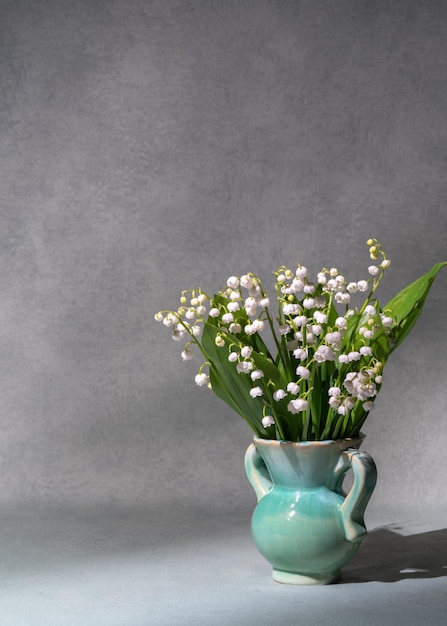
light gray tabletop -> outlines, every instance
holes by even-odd
[[[250,535],[250,513],[173,507],[145,509],[112,507],[55,507],[39,505],[2,511],[0,526],[1,545],[0,626],[135,626],[303,624],[336,626],[348,623],[363,625],[445,625],[447,606],[447,544],[446,511],[426,513],[376,514],[369,523],[370,530],[357,555],[343,571],[341,580],[336,586],[300,587],[281,585],[270,580],[270,567],[257,552]]]

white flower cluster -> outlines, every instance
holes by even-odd
[[[181,306],[175,311],[162,311],[155,314],[155,319],[172,329],[172,338],[176,341],[187,340],[187,344],[181,354],[181,358],[185,361],[193,359],[191,344],[195,343],[200,346],[200,336],[207,313],[210,318],[218,320],[222,333],[217,335],[215,342],[218,347],[224,347],[226,343],[225,337],[229,334],[236,336],[242,335],[249,336],[264,330],[265,322],[262,315],[266,310],[270,303],[269,299],[262,293],[260,280],[253,274],[247,274],[240,277],[232,276],[228,278],[226,286],[220,293],[225,299],[225,304],[215,303],[201,290],[183,291],[180,300]],[[256,380],[259,374],[251,371],[252,365],[250,361],[237,363],[237,372],[251,373],[252,380]],[[195,378],[195,382],[199,386],[209,385],[209,377],[201,371],[206,364],[204,362]],[[228,358],[231,363],[239,359],[237,352],[231,352]],[[240,311],[245,322],[242,326],[236,319]],[[247,346],[242,351],[242,355],[252,349]],[[242,289],[246,290],[245,297]]]
[[[221,293],[230,300],[226,308],[228,312],[221,313],[219,309],[213,309],[213,317],[219,317],[221,314],[221,319],[224,324],[229,324],[229,332],[235,335],[239,335],[242,331],[245,335],[252,335],[265,329],[265,323],[261,316],[261,310],[269,306],[269,299],[263,295],[259,279],[254,274],[247,274],[240,277],[232,276],[227,279],[227,286]],[[243,309],[249,318],[257,318],[249,321],[242,327],[240,323],[235,322],[232,314]],[[248,290],[245,299],[241,288]]]
[[[172,337],[175,342],[188,340],[181,354],[182,361],[188,361],[192,359],[194,354],[190,347],[194,343],[200,345],[200,337],[205,319],[206,313],[212,314],[208,311],[209,297],[200,290],[193,290],[189,291],[183,291],[180,298],[180,307],[175,311],[161,311],[155,314],[155,320],[159,321],[172,330]],[[209,385],[209,375],[202,371],[203,365],[195,377],[195,381],[198,386]]]
[[[316,283],[309,281],[307,269],[299,264],[295,273],[284,267],[279,268],[277,275],[277,284],[282,311],[280,332],[288,338],[287,346],[296,360],[306,364],[296,367],[297,379],[289,384],[286,390],[296,393],[305,390],[305,395],[289,403],[288,408],[292,413],[306,410],[308,405],[305,397],[311,390],[299,382],[310,379],[314,364],[334,362],[337,382],[340,386],[329,388],[329,406],[339,414],[345,416],[355,407],[357,399],[363,403],[363,410],[370,411],[373,407],[373,399],[377,395],[382,379],[381,373],[382,365],[375,357],[370,344],[380,332],[390,333],[394,322],[392,318],[383,315],[376,304],[369,303],[368,298],[360,310],[350,307],[353,294],[369,291],[373,293],[383,273],[391,264],[386,258],[380,245],[376,240],[369,240],[371,258],[377,260],[380,254],[384,259],[378,264],[369,266],[368,272],[372,278],[349,282],[335,267],[329,269],[323,268],[317,275]],[[350,317],[357,315],[355,341],[344,343]],[[335,305],[346,305],[345,313],[334,318]]]
[[[373,297],[375,290],[390,263],[377,240],[369,240],[370,258],[377,263],[368,267],[369,277],[351,282],[335,268],[323,268],[317,275],[315,283],[309,280],[307,268],[299,264],[294,272],[283,266],[276,273],[276,288],[279,313],[275,321],[269,311],[270,301],[263,289],[260,279],[252,273],[229,277],[223,290],[212,300],[203,291],[183,292],[178,310],[157,313],[156,319],[172,329],[173,339],[177,341],[188,339],[181,356],[184,361],[192,358],[191,344],[197,344],[207,360],[207,354],[199,340],[207,312],[217,332],[214,341],[217,348],[227,351],[228,367],[235,367],[236,372],[251,379],[249,394],[253,399],[261,399],[263,406],[262,424],[264,428],[273,427],[284,414],[297,415],[310,411],[310,398],[321,367],[332,382],[330,388],[326,383],[327,403],[326,411],[342,418],[359,409],[368,412],[373,408],[375,398],[381,386],[383,365],[373,350],[376,339],[391,332],[394,322],[392,318],[384,315]],[[276,361],[267,353],[258,352],[261,340],[255,341],[268,326],[271,330],[279,353]],[[258,366],[261,357],[277,364],[282,361],[280,382],[271,378]],[[204,362],[194,380],[198,386],[210,385],[209,375],[202,370],[210,363]],[[355,294],[369,293],[359,307],[354,305]]]

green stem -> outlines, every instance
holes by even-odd
[[[361,308],[359,314],[360,312],[359,320],[364,311],[366,307],[369,303],[371,299],[382,279],[384,274],[384,270],[382,268],[378,279],[376,280],[373,279],[372,287]]]
[[[281,347],[280,343],[278,340],[277,335],[275,331],[274,324],[269,312],[268,308],[266,306],[265,311],[266,315],[267,313],[267,318],[271,332],[272,335],[276,346],[276,348],[282,359]]]
[[[322,433],[321,438],[323,440],[328,439],[331,433],[334,420],[336,416],[334,409],[331,406],[328,411],[326,425]]]
[[[275,423],[275,428],[277,433],[281,439],[286,440],[283,429],[281,421],[275,407],[275,403],[273,397],[273,395],[269,387],[270,380],[266,384],[262,383],[262,386],[264,390],[266,398],[264,401],[264,406],[269,407],[273,415],[272,415],[274,419]]]
[[[272,334],[275,342],[279,357],[283,364],[284,370],[290,372],[291,365],[289,353],[287,347],[287,343],[284,337],[282,336],[279,342],[277,336],[274,326],[273,321],[269,313],[267,307],[266,309]],[[277,297],[278,311],[278,315],[277,319],[280,326],[284,321],[281,306],[281,298],[280,287],[278,283],[276,285]]]

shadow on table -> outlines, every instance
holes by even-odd
[[[359,551],[349,564],[342,569],[341,583],[349,583],[375,581],[380,582],[395,582],[406,579],[432,578],[447,576],[447,529],[438,530],[407,536],[397,533],[398,528],[384,527],[370,532],[360,547]]]

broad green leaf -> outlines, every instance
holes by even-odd
[[[385,364],[391,351],[390,341],[384,330],[382,329],[375,334],[374,338],[371,342],[371,347],[374,355],[381,363]]]
[[[267,359],[262,355],[257,353],[258,352],[253,351],[251,357],[254,361],[257,368],[261,370],[264,374],[264,378],[267,380],[271,380],[278,384],[281,379],[281,375],[279,370],[277,366],[271,361]]]
[[[209,369],[210,375],[210,380],[213,392],[221,399],[231,406],[239,415],[240,413],[240,409],[236,401],[233,397],[231,393],[227,390],[217,369],[214,365],[211,365]]]
[[[254,419],[250,412],[246,409],[237,393],[235,394],[236,398],[229,392],[222,379],[217,368],[211,365],[209,370],[212,389],[216,396],[223,400],[225,402],[246,421],[255,434],[256,436],[263,437],[265,432],[258,419]],[[255,398],[252,402],[256,402]]]
[[[335,321],[339,316],[339,314],[335,306],[333,301],[331,301],[328,313],[328,324],[329,326],[333,326],[335,325]]]
[[[342,353],[350,351],[351,346],[352,341],[353,343],[353,338],[356,332],[359,325],[360,317],[359,313],[355,313],[348,318],[346,331],[343,338],[341,349]]]
[[[396,319],[396,326],[393,330],[394,343],[390,351],[395,350],[402,342],[410,332],[417,320],[423,308],[427,296],[434,280],[439,272],[447,263],[447,262],[442,262],[433,266],[431,270],[403,289],[395,296],[383,307],[383,311],[386,315],[390,315]]]
[[[228,351],[226,347],[220,348],[215,345],[215,338],[220,331],[215,326],[205,323],[202,335],[202,345],[210,363],[210,378],[213,391],[247,421],[256,434],[261,435],[266,433],[261,424],[263,404],[259,398],[251,398],[250,391],[252,384],[250,377],[244,374],[237,373],[236,369],[228,361]]]
[[[272,357],[269,350],[268,349],[259,333],[255,333],[255,334],[250,336],[252,340],[252,344],[257,353],[262,355],[266,357],[267,358],[272,359]]]
[[[282,336],[279,343],[280,347],[276,355],[275,364],[281,376],[281,386],[286,384],[292,380],[294,380],[296,368],[299,363],[292,355],[287,346],[287,339],[283,336]]]

